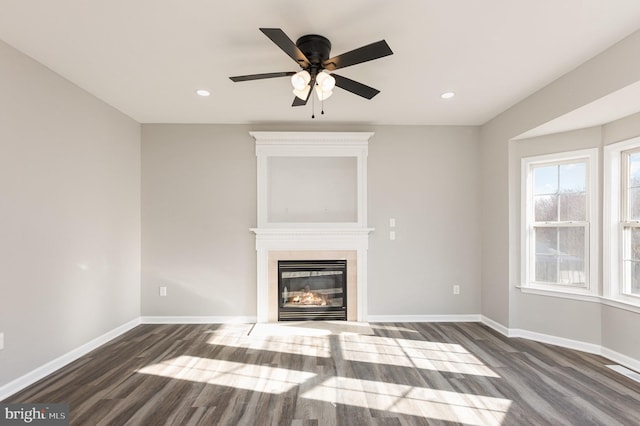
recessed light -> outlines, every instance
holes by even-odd
[[[455,95],[455,93],[451,91],[449,91],[441,94],[441,98],[444,99],[450,99],[454,97]]]
[[[203,89],[198,89],[197,91],[196,89],[196,94],[200,96],[205,97],[210,96],[210,91]]]

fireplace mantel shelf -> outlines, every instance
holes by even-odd
[[[372,228],[320,228],[316,227],[310,228],[277,228],[265,227],[263,228],[250,228],[250,231],[254,232],[257,236],[275,237],[316,236],[358,236],[367,235],[375,230]]]

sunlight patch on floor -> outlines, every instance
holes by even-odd
[[[189,356],[184,355],[139,369],[138,373],[211,384],[274,394],[281,394],[289,391],[298,385],[316,377],[316,374],[307,372],[281,368],[205,358]]]
[[[339,335],[372,335],[373,331],[370,325],[367,323],[347,321],[286,321],[288,322],[266,323],[256,323],[249,335],[255,337],[276,336],[316,336]]]
[[[358,336],[354,338],[347,336],[341,336],[341,343],[342,355],[345,360],[409,367],[430,370],[491,377],[500,377],[488,367],[480,360],[460,345],[444,343],[372,336]]]
[[[349,405],[383,411],[475,425],[498,425],[502,423],[512,403],[509,399],[498,398],[419,387],[382,382],[342,377],[331,377],[302,394],[303,398],[328,402],[335,404]]]
[[[261,337],[249,336],[243,336],[234,340],[226,339],[219,339],[218,336],[213,336],[206,342],[212,345],[220,345],[230,347],[246,348],[250,350],[274,352],[314,357],[331,358],[331,348],[328,336],[265,336]]]
[[[406,327],[399,326],[395,325],[387,325],[374,323],[369,325],[372,327],[370,328],[375,329],[391,331],[397,331],[405,333],[419,334],[419,331]]]

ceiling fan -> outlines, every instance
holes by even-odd
[[[332,73],[332,71],[376,59],[393,54],[386,41],[382,40],[330,58],[331,43],[328,39],[320,35],[311,34],[300,37],[295,44],[280,28],[260,28],[261,31],[300,66],[301,72],[290,71],[247,75],[230,77],[235,82],[282,77],[291,77],[295,96],[292,106],[301,106],[306,104],[314,90],[321,101],[331,96],[333,87],[336,86],[367,99],[371,99],[378,94],[379,90],[342,76]]]

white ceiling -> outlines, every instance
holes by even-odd
[[[381,90],[381,94],[369,101],[337,88],[324,106],[326,114],[320,118],[316,103],[316,121],[385,124],[445,124],[480,125],[640,28],[640,0],[325,0],[321,2],[236,0],[232,1],[190,0],[0,0],[0,38],[141,123],[248,123],[310,121],[311,106],[292,108],[291,86],[287,78],[234,83],[227,78],[234,75],[298,70],[297,65],[260,31],[260,27],[282,28],[294,42],[299,36],[313,32],[331,39],[333,56],[385,38],[395,55],[340,70],[340,74]],[[193,93],[200,88],[210,89],[212,96],[204,99]],[[439,95],[452,89],[458,96],[444,101]]]

